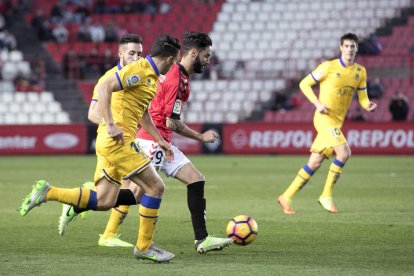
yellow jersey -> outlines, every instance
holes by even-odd
[[[340,57],[339,59],[324,62],[317,67],[310,75],[313,79],[315,81],[320,83],[319,101],[324,104],[325,104],[328,109],[328,114],[324,115],[316,111],[314,118],[314,123],[328,123],[337,125],[341,127],[345,119],[347,113],[352,101],[355,92],[360,91],[366,93],[366,82],[367,78],[366,73],[366,69],[362,66],[356,63],[347,67]]]
[[[124,130],[124,136],[125,140],[135,140],[137,128],[139,122],[155,95],[157,90],[157,82],[160,74],[158,69],[149,55],[145,58],[142,58],[135,62],[133,62],[120,70],[115,72],[116,77],[119,83],[121,90],[117,92],[113,92],[111,99],[111,109],[113,120],[116,125]],[[102,120],[98,128],[98,133],[102,132],[106,133],[106,129],[105,122]]]

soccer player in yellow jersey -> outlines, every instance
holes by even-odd
[[[349,33],[342,36],[340,40],[340,45],[341,57],[321,64],[309,75],[300,82],[300,89],[315,107],[314,124],[317,135],[310,149],[311,154],[307,164],[300,170],[291,184],[278,199],[278,203],[282,206],[283,212],[290,215],[295,213],[291,206],[291,201],[294,196],[300,189],[304,187],[311,177],[318,169],[324,160],[329,158],[335,152],[336,156],[330,167],[323,191],[319,198],[319,202],[323,208],[332,213],[337,213],[332,197],[332,190],[351,154],[350,148],[341,130],[342,125],[355,93],[357,93],[360,105],[367,111],[374,111],[377,105],[368,99],[366,85],[366,69],[362,66],[354,62],[355,56],[358,49],[358,39],[355,34]],[[320,87],[319,99],[315,95],[311,87],[319,83]]]
[[[142,40],[139,36],[132,34],[127,34],[122,36],[119,40],[119,44],[118,53],[119,59],[118,64],[109,70],[99,79],[97,84],[94,89],[91,101],[88,112],[88,119],[92,122],[96,124],[100,124],[102,117],[98,103],[98,98],[97,85],[110,76],[111,76],[116,72],[121,70],[122,68],[131,63],[138,60],[141,56],[143,51]]]
[[[92,98],[88,112],[88,119],[92,122],[98,125],[102,119],[102,115],[99,107],[97,87],[106,79],[113,75],[127,65],[141,58],[143,49],[141,37],[133,34],[126,34],[120,38],[118,51],[119,61],[117,65],[106,72],[98,81],[94,89]],[[101,246],[110,246],[133,247],[134,245],[120,240],[117,233],[119,228],[130,209],[130,205],[121,205],[113,208],[105,232],[100,237],[98,244]],[[129,197],[131,203],[136,204],[140,202],[141,191],[136,184],[123,180],[120,192],[117,198],[124,197]],[[64,234],[68,225],[77,215],[73,206],[64,204],[62,214],[59,220],[58,230],[60,235]],[[99,176],[102,169],[102,157],[97,156],[98,160],[97,165],[96,172]],[[111,96],[115,102],[124,91],[119,91]],[[82,186],[93,188],[93,182],[88,182]],[[147,119],[147,110],[143,115]]]
[[[142,154],[135,142],[136,129],[156,92],[158,79],[161,74],[166,74],[170,68],[178,58],[180,49],[179,41],[167,35],[162,35],[156,39],[151,48],[150,54],[144,58],[130,64],[106,79],[97,87],[100,107],[103,119],[99,126],[96,144],[97,155],[103,157],[102,171],[99,176],[95,179],[96,191],[85,188],[65,189],[52,186],[43,179],[34,184],[32,192],[25,197],[20,208],[20,215],[24,216],[33,208],[47,201],[56,201],[77,207],[77,213],[88,210],[108,210],[116,205],[129,205],[117,200],[122,180],[130,180],[139,185],[144,192],[139,208],[140,220],[137,242],[133,252],[137,259],[146,259],[157,262],[166,262],[174,258],[174,254],[157,247],[153,241],[153,236],[164,189],[164,184],[151,163],[151,159]],[[166,152],[167,160],[172,160],[173,156],[170,145],[166,143],[162,145]],[[111,93],[123,90],[118,100],[111,102]]]

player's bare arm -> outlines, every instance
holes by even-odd
[[[100,107],[98,102],[93,100],[94,101],[91,101],[88,112],[88,120],[95,124],[99,124],[102,118],[102,113],[101,115]]]
[[[113,118],[110,106],[111,104],[111,95],[113,91],[117,91],[122,90],[115,75],[113,75],[104,81],[97,87],[99,98],[99,106],[102,113],[102,117],[107,127],[108,135],[114,139],[123,143],[123,130],[114,124]]]
[[[166,124],[168,128],[180,135],[196,140],[201,141],[205,143],[211,143],[215,141],[219,136],[218,133],[212,130],[209,130],[203,133],[200,133],[188,127],[185,123],[180,120],[178,120],[170,118],[166,118]]]
[[[163,150],[164,150],[167,161],[170,162],[173,160],[173,151],[172,151],[170,143],[167,142],[161,135],[155,126],[152,119],[149,114],[147,109],[140,120],[140,124],[143,129],[149,133]]]

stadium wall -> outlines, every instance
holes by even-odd
[[[201,132],[214,128],[220,135],[221,139],[211,144],[205,144],[174,134],[172,142],[186,154],[199,154],[203,153],[216,154],[307,154],[315,136],[315,131],[310,123],[239,123],[237,124],[191,124],[190,127]],[[96,130],[96,126],[76,125],[21,125],[17,126],[0,126],[0,155],[64,154],[75,154],[92,153],[94,149]],[[410,122],[359,123],[355,122],[347,122],[342,129],[354,154],[397,155],[414,155],[414,124]]]

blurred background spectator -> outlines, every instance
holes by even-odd
[[[358,54],[363,55],[376,55],[380,54],[381,50],[382,50],[382,46],[375,33],[372,33],[368,38],[359,43],[358,50]]]
[[[69,33],[68,31],[62,23],[59,23],[53,28],[52,32],[54,39],[59,43],[65,43],[68,41]]]
[[[365,115],[364,114],[360,106],[358,105],[352,113],[351,117],[351,121],[366,121]]]
[[[373,81],[368,80],[367,83],[367,89],[368,95],[370,99],[378,99],[382,97],[384,91],[383,86],[381,83],[381,79],[379,77],[375,77]]]
[[[408,97],[403,93],[398,91],[391,97],[389,105],[389,110],[391,113],[393,122],[394,121],[403,121],[407,120],[408,115],[409,111],[409,104]]]

